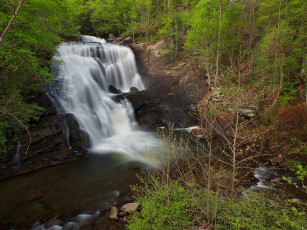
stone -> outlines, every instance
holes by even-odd
[[[128,42],[128,41],[132,41],[132,37],[130,36],[129,36],[124,39],[124,40]]]
[[[129,91],[130,92],[138,92],[139,90],[135,87],[131,87]]]
[[[26,196],[27,200],[32,201],[36,200],[42,197],[42,195],[40,191],[41,190],[35,189],[31,189],[33,190],[29,190],[26,194]]]
[[[108,90],[111,94],[112,93],[116,94],[121,93],[121,91],[112,85],[109,85]]]
[[[128,213],[137,211],[137,210],[139,206],[139,204],[135,203],[128,203],[126,204],[121,207],[121,211],[126,212]]]
[[[110,210],[108,214],[108,218],[112,220],[117,220],[120,218],[118,217],[119,209],[117,207],[113,206]]]

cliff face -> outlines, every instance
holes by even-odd
[[[136,54],[136,57],[142,64],[145,68],[147,74],[160,84],[169,84],[168,92],[160,92],[160,96],[166,93],[170,96],[174,96],[187,111],[194,110],[195,106],[208,94],[208,88],[206,83],[207,79],[205,73],[192,66],[189,61],[178,61],[171,65],[167,57],[168,51],[166,43],[164,39],[161,39],[153,45],[149,46],[142,43],[130,45]]]

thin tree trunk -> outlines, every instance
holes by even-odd
[[[211,172],[212,154],[212,145],[213,123],[213,117],[211,113],[210,118],[209,126],[210,124],[209,133],[209,141],[208,143],[209,147],[209,151],[208,168],[207,185],[207,205],[206,203],[207,209],[207,216],[208,222],[210,219],[210,198],[209,200],[210,196],[211,184],[212,179]]]
[[[150,12],[151,14],[150,10],[150,6],[148,6],[148,10],[147,25],[147,43],[149,39],[149,33],[150,19]]]
[[[232,148],[232,155],[233,153],[232,160],[232,177],[231,194],[232,194],[231,198],[232,202],[234,200],[235,192],[236,166],[237,168],[236,161],[237,142],[238,137],[239,119],[239,104],[241,93],[240,95],[241,79],[241,72],[242,54],[242,50],[240,45],[239,67],[238,86],[238,90],[237,97],[238,99],[236,103],[236,117],[234,135],[232,136],[234,136]]]
[[[207,54],[206,59],[206,67],[207,71],[208,79],[209,90],[211,90],[211,78],[210,73],[209,62],[209,58]],[[206,48],[208,48],[208,42],[206,39]]]
[[[218,38],[217,56],[216,59],[216,70],[215,81],[215,85],[216,87],[219,73],[219,64],[220,48],[220,42],[221,28],[221,24],[222,8],[222,4],[221,0],[220,1],[220,8],[219,23]]]
[[[208,80],[209,90],[211,90],[211,80],[210,71],[208,63],[208,59],[207,57],[206,66],[207,70]]]
[[[230,61],[231,63],[231,69],[233,69],[233,63],[234,49],[234,45],[235,35],[235,31],[233,31],[233,38],[232,42],[231,55]]]
[[[280,0],[279,7],[278,23],[277,32],[276,44],[275,59],[274,79],[274,94],[275,96],[276,88],[275,90],[276,79],[275,75],[277,71],[277,66],[276,66],[278,61],[281,62],[280,59],[279,48],[280,44],[279,40],[280,28],[281,8],[281,4],[282,4],[281,0]],[[280,94],[280,90],[282,89],[279,89],[275,97],[275,98],[274,102],[272,106],[273,106],[274,108],[277,103]],[[280,69],[280,74],[283,74],[283,70],[281,66]],[[283,76],[281,76],[279,77],[283,79]]]
[[[4,31],[1,35],[0,40],[0,44],[3,41],[8,31],[12,25],[15,18],[18,14],[19,11],[21,7],[24,2],[24,0],[20,0],[19,4],[18,5],[18,6],[14,12],[12,17],[8,23]]]
[[[177,16],[176,14],[175,23],[175,61],[177,61],[177,57],[178,47],[178,33],[177,35],[178,31]]]

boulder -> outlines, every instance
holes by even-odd
[[[130,92],[138,92],[139,90],[135,87],[131,87],[129,91]]]
[[[128,203],[126,204],[121,207],[121,211],[131,213],[129,212],[133,212],[137,211],[137,210],[139,206],[139,204],[135,203]]]
[[[112,220],[118,220],[119,219],[118,215],[119,211],[117,207],[113,206],[110,210],[108,214],[108,218]]]
[[[112,85],[111,84],[108,88],[108,91],[111,93],[117,94],[122,92],[120,91],[122,90],[118,89]]]

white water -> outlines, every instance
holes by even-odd
[[[134,54],[129,48],[106,43],[105,40],[90,36],[83,36],[83,42],[74,42],[64,43],[57,48],[58,53],[55,57],[55,65],[57,70],[51,91],[52,96],[57,102],[65,113],[73,114],[77,120],[81,129],[88,133],[91,147],[89,151],[95,153],[120,153],[136,160],[144,161],[143,155],[147,148],[157,147],[160,141],[149,132],[140,131],[134,117],[134,112],[131,105],[128,100],[122,100],[120,104],[116,102],[111,98],[115,95],[108,92],[108,87],[112,85],[123,92],[128,92],[132,86],[142,90],[145,88],[137,71]]]

